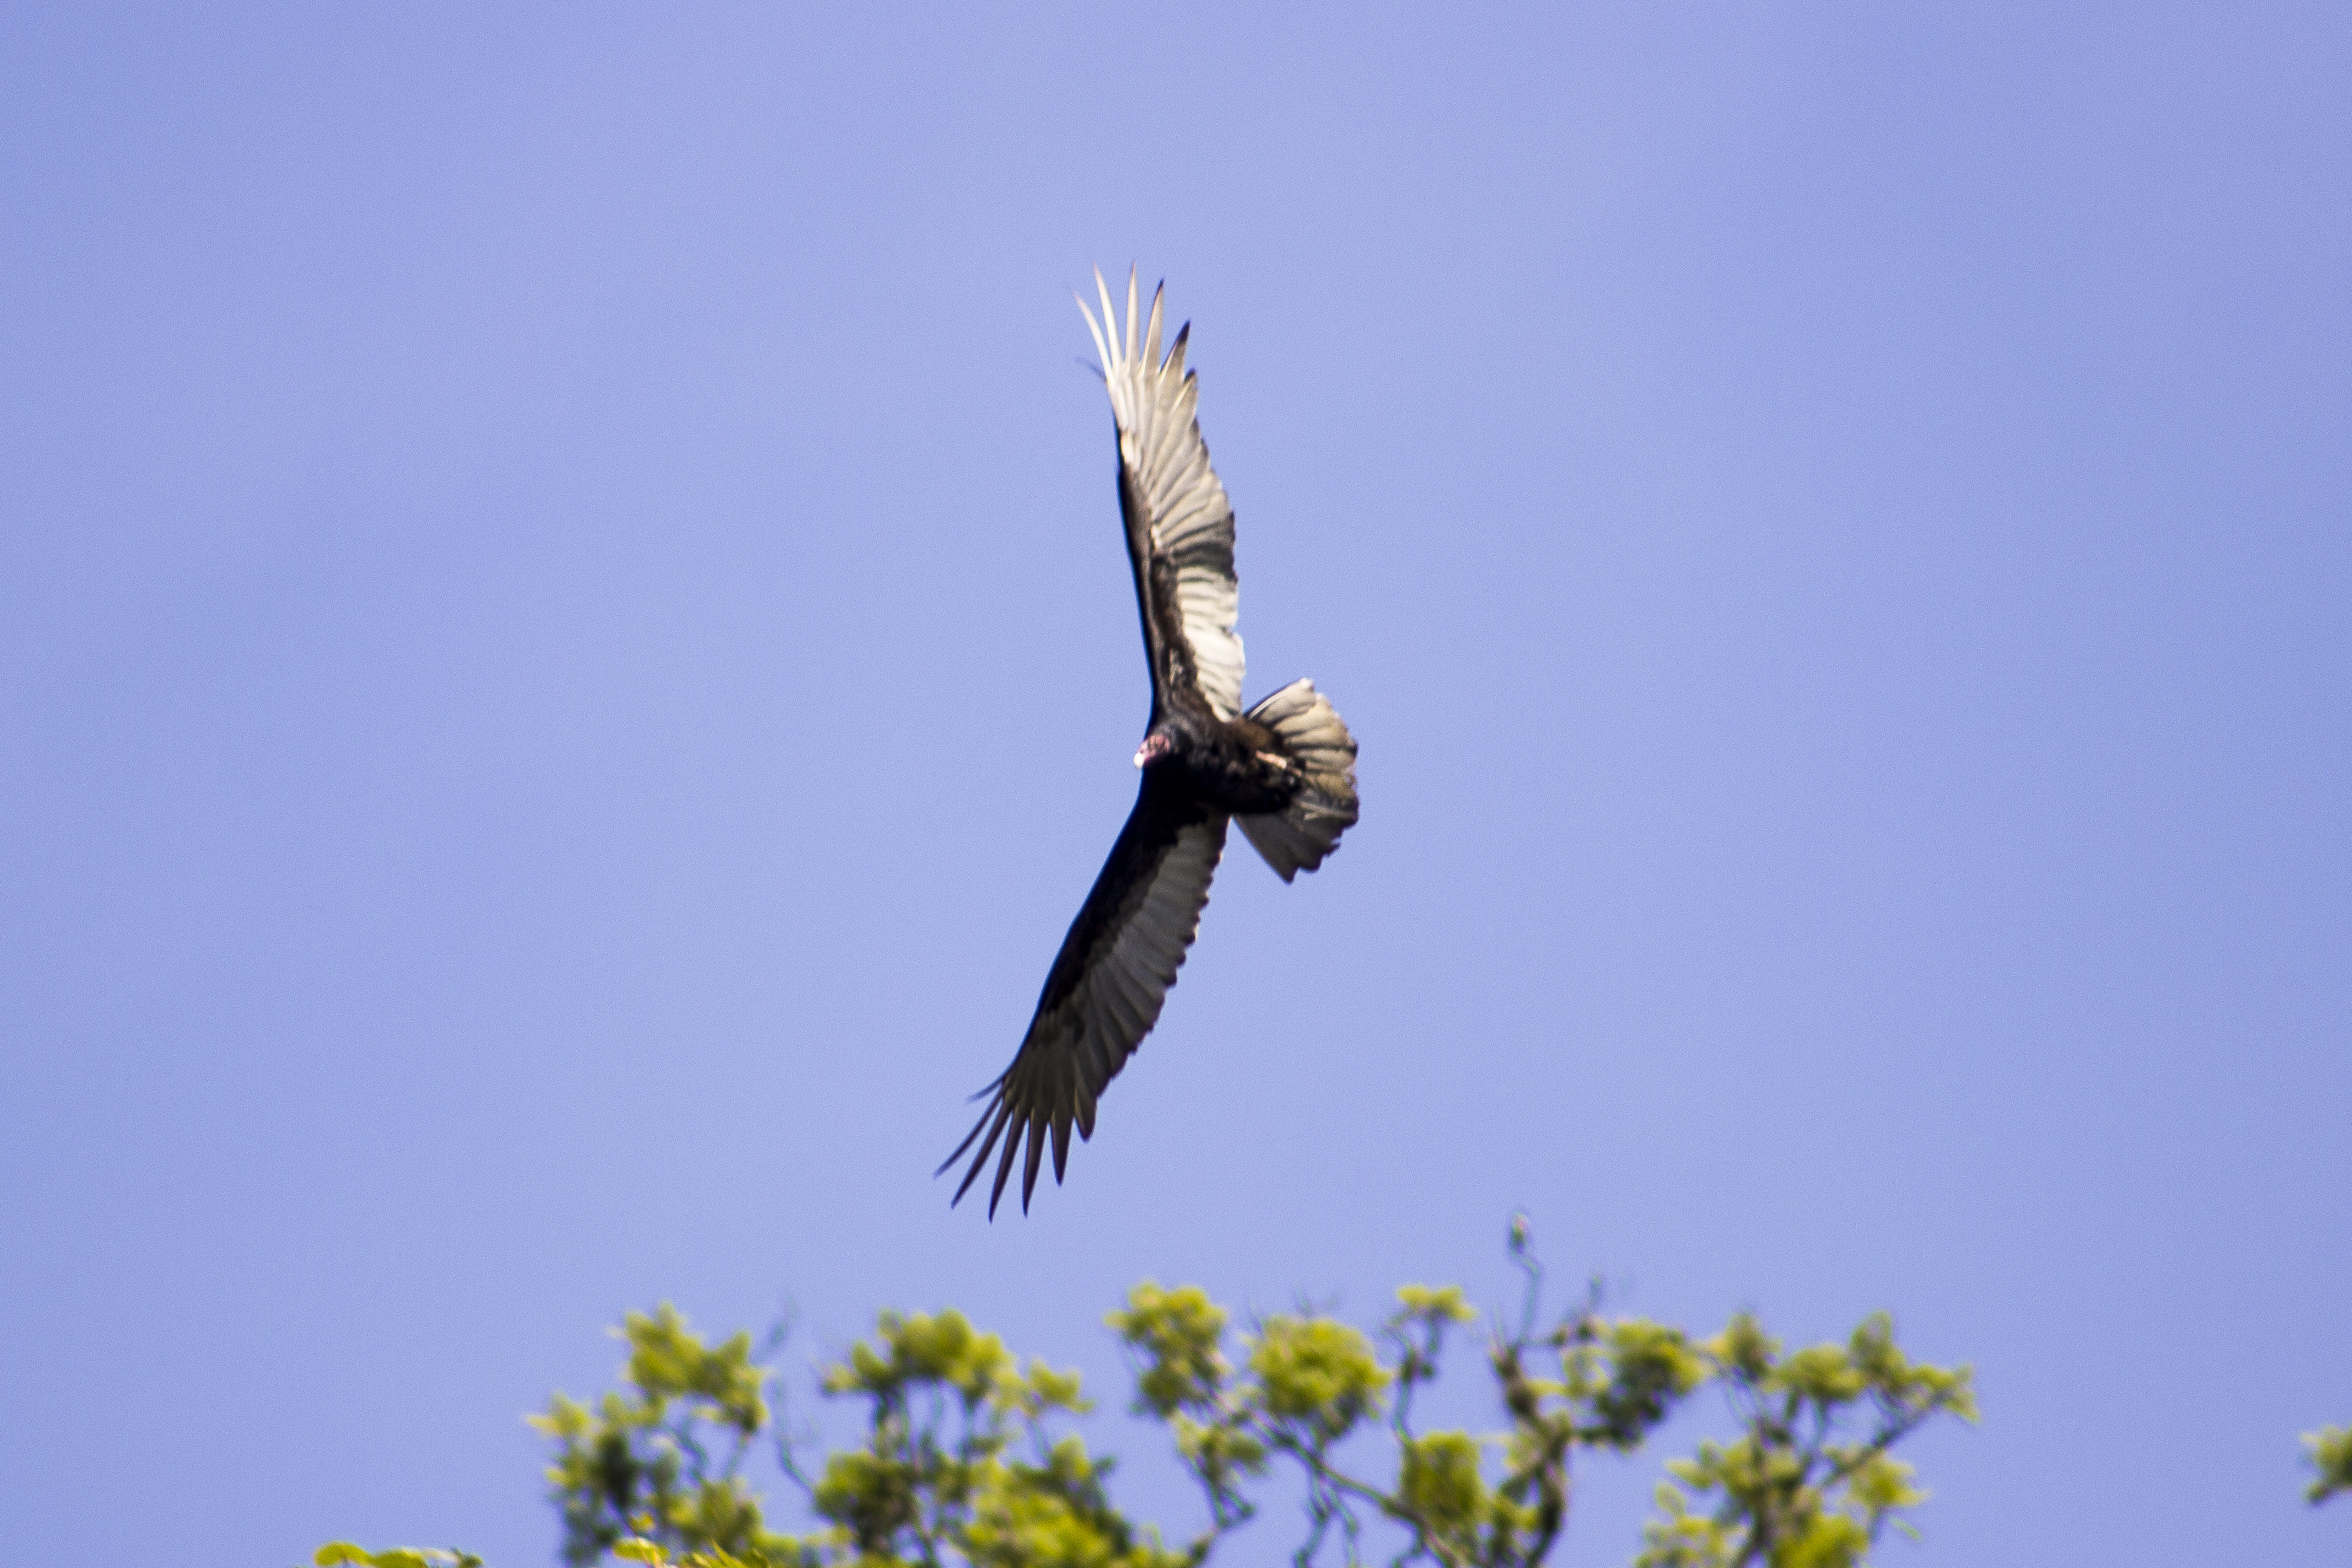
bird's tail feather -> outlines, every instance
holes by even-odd
[[[1342,720],[1309,679],[1302,679],[1276,691],[1249,711],[1248,717],[1271,730],[1304,776],[1305,786],[1281,813],[1235,816],[1234,822],[1272,868],[1288,883],[1299,868],[1313,871],[1336,847],[1343,831],[1358,820],[1359,805],[1353,770],[1358,746]]]

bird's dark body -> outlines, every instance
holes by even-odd
[[[1146,772],[1168,772],[1207,807],[1232,816],[1273,814],[1289,806],[1302,786],[1297,767],[1285,756],[1282,743],[1268,729],[1245,717],[1222,721],[1210,713],[1183,713],[1172,722],[1163,721],[1159,732],[1170,735],[1171,749],[1165,757],[1148,765]]]
[[[1123,344],[1106,289],[1097,342],[1114,410],[1119,500],[1151,684],[1150,721],[1135,761],[1143,772],[1138,799],[1053,963],[1019,1053],[988,1092],[990,1103],[947,1165],[978,1145],[956,1197],[970,1188],[1002,1144],[989,1205],[992,1215],[1016,1158],[1025,1153],[1020,1195],[1025,1210],[1050,1137],[1055,1177],[1061,1179],[1071,1130],[1090,1138],[1099,1094],[1152,1028],[1193,936],[1231,824],[1237,826],[1284,881],[1318,868],[1358,816],[1354,738],[1310,680],[1297,680],[1242,712],[1243,649],[1234,631],[1234,514],[1193,418],[1194,378],[1182,366],[1188,327],[1161,357],[1158,296],[1142,340],[1131,278]]]

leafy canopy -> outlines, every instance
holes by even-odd
[[[1162,1425],[1207,1504],[1205,1526],[1178,1542],[1129,1518],[1109,1498],[1110,1458],[1095,1457],[1066,1424],[1088,1411],[1077,1374],[1019,1357],[957,1312],[879,1314],[873,1335],[819,1373],[818,1391],[859,1411],[861,1439],[824,1454],[787,1435],[770,1404],[781,1326],[758,1348],[745,1332],[711,1344],[669,1306],[625,1317],[624,1384],[592,1407],[558,1394],[534,1423],[556,1446],[548,1479],[572,1568],[619,1561],[674,1568],[1195,1568],[1255,1517],[1271,1477],[1285,1471],[1304,1486],[1304,1527],[1292,1563],[1360,1562],[1373,1547],[1395,1564],[1523,1568],[1548,1559],[1566,1525],[1577,1455],[1633,1452],[1693,1394],[1714,1384],[1735,1419],[1738,1435],[1670,1464],[1636,1568],[1851,1568],[1927,1496],[1893,1449],[1937,1416],[1977,1417],[1969,1371],[1913,1362],[1882,1313],[1841,1342],[1788,1352],[1747,1313],[1706,1340],[1645,1319],[1606,1316],[1597,1284],[1573,1310],[1541,1321],[1541,1276],[1521,1220],[1514,1223],[1511,1253],[1526,1281],[1517,1312],[1488,1323],[1482,1348],[1503,1423],[1496,1431],[1423,1430],[1413,1415],[1417,1394],[1441,1376],[1451,1339],[1479,1318],[1457,1286],[1407,1285],[1372,1333],[1315,1310],[1255,1318],[1237,1332],[1231,1314],[1196,1287],[1139,1283],[1108,1318],[1134,1370],[1133,1409]],[[316,1554],[320,1568],[480,1568],[470,1555],[331,1543]],[[743,1468],[763,1447],[801,1498],[804,1526],[780,1531]],[[2334,1430],[2315,1439],[2315,1463],[2342,1487],[2352,1439]]]

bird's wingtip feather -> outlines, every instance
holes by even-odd
[[[971,1166],[950,1201],[950,1207],[956,1206],[970,1189],[993,1150],[1011,1113],[1011,1106],[1001,1095],[985,1109],[971,1131],[935,1173],[935,1177],[950,1168],[976,1141],[980,1141],[980,1146]],[[985,1129],[986,1138],[981,1137]]]
[[[1020,1141],[1017,1128],[1013,1135],[1003,1139],[1001,1156],[992,1189],[989,1211],[989,1216],[992,1221],[1003,1194]]]
[[[1102,318],[1101,339],[1108,345],[1115,345],[1117,339],[1117,318],[1106,283],[1097,266],[1095,273]],[[1115,364],[1117,356],[1106,350],[1105,363],[1108,368]]]

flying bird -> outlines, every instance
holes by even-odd
[[[1133,761],[1143,775],[1138,800],[1053,963],[1024,1041],[1007,1070],[982,1093],[989,1102],[971,1131],[939,1169],[943,1173],[979,1144],[951,1203],[959,1203],[1002,1145],[989,1202],[992,1219],[1018,1153],[1026,1146],[1021,1200],[1026,1212],[1050,1132],[1055,1183],[1063,1179],[1072,1126],[1090,1140],[1099,1097],[1154,1025],[1192,942],[1232,822],[1283,879],[1318,868],[1358,816],[1354,739],[1328,700],[1302,678],[1243,711],[1244,652],[1238,634],[1234,513],[1197,426],[1195,376],[1184,367],[1189,321],[1161,355],[1162,295],[1157,289],[1143,323],[1131,271],[1123,328],[1097,269],[1100,321],[1080,298],[1116,420],[1118,493],[1151,684],[1149,728]]]

